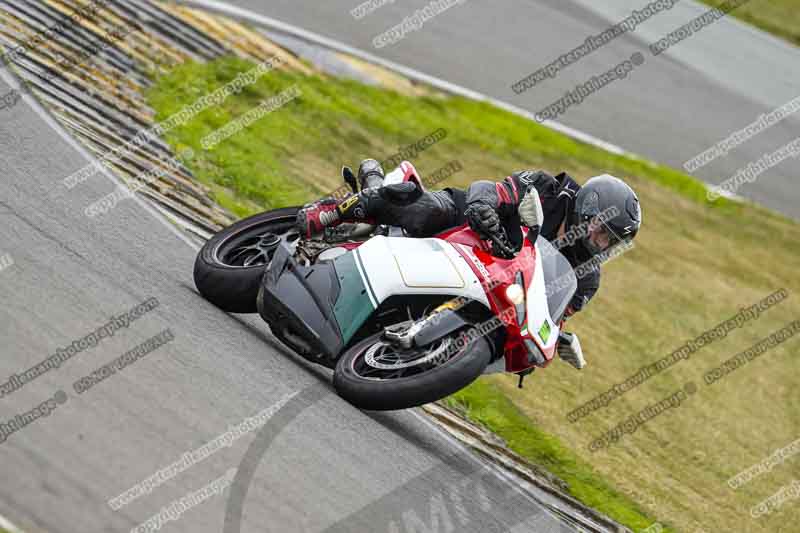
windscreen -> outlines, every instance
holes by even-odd
[[[565,256],[558,251],[547,239],[539,236],[537,243],[542,262],[548,305],[553,322],[558,324],[577,289],[577,279],[573,268]]]

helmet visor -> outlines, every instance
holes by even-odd
[[[609,225],[596,217],[589,223],[587,234],[584,240],[586,247],[593,255],[604,254],[608,254],[615,248],[626,241]]]

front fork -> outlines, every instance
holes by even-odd
[[[384,332],[384,338],[393,344],[405,349],[425,346],[446,335],[468,324],[457,312],[471,301],[467,298],[457,297],[441,304],[421,319],[413,322],[410,326],[395,330],[387,328]]]

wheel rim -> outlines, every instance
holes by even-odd
[[[301,235],[295,230],[295,217],[283,217],[271,221],[259,223],[244,228],[232,234],[218,245],[214,252],[216,261],[224,265],[231,267],[245,268],[268,265],[280,243],[285,240],[291,242],[297,241]]]
[[[429,371],[457,357],[461,351],[448,355],[448,350],[454,341],[449,337],[437,341],[422,349],[405,349],[382,340],[373,343],[355,357],[352,362],[352,369],[355,374],[364,379],[384,381],[412,377]]]

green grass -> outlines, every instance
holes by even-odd
[[[197,154],[189,166],[200,180],[211,186],[218,201],[241,216],[270,208],[305,202],[341,186],[340,165],[355,165],[366,156],[382,159],[439,128],[446,128],[448,136],[413,160],[423,177],[456,158],[466,169],[441,186],[465,186],[476,179],[501,179],[516,169],[541,168],[556,173],[565,170],[580,181],[604,171],[625,177],[641,197],[645,224],[634,249],[605,267],[600,291],[587,310],[570,320],[569,329],[580,334],[589,365],[581,373],[558,361],[527,379],[525,390],[517,390],[515,376],[488,376],[456,396],[476,418],[509,440],[513,449],[550,469],[569,483],[571,492],[590,505],[635,529],[657,521],[680,531],[788,532],[800,519],[800,505],[788,501],[779,512],[753,521],[747,510],[791,481],[798,458],[733,492],[725,480],[800,437],[800,414],[795,406],[800,377],[796,370],[797,341],[790,341],[710,388],[702,384],[703,373],[772,331],[799,317],[797,260],[800,255],[800,225],[759,207],[724,201],[708,205],[703,185],[673,169],[606,153],[487,104],[443,96],[412,97],[350,81],[276,71],[228,101],[167,136],[175,150],[191,146]],[[565,415],[587,400],[745,307],[784,286],[793,296],[758,320],[699,352],[588,417],[570,425]],[[160,121],[253,66],[240,60],[227,59],[204,65],[187,63],[157,81],[148,98]],[[586,447],[595,437],[647,405],[666,396],[691,379],[701,388],[689,403],[656,418],[612,448],[591,454]],[[259,101],[295,84],[301,88],[301,96],[208,152],[199,147],[201,138],[258,105]]]
[[[505,394],[492,384],[484,380],[480,380],[445,400],[449,405],[465,413],[468,418],[489,428],[506,441],[511,449],[557,476],[568,484],[570,494],[588,506],[600,510],[636,531],[646,528],[653,523],[653,519],[627,496],[614,489],[591,465],[579,457],[559,440],[543,431],[518,409]]]
[[[495,176],[507,172],[509,168],[553,165],[588,174],[600,166],[624,174],[650,174],[650,178],[701,203],[706,193],[701,183],[669,168],[613,155],[598,149],[591,149],[566,137],[491,106],[461,98],[424,97],[414,98],[353,82],[276,71],[220,106],[204,112],[186,126],[167,135],[169,141],[179,149],[191,146],[198,154],[192,167],[200,180],[214,188],[219,203],[242,216],[269,207],[301,202],[340,186],[339,168],[343,162],[354,164],[367,156],[384,157],[438,129],[443,127],[449,132],[446,140],[424,152],[417,160],[423,171],[433,171],[455,157],[470,168]],[[161,121],[179,111],[182,107],[227,82],[252,66],[241,60],[229,59],[208,64],[187,64],[177,68],[154,87],[148,96]],[[200,148],[200,139],[257,106],[259,102],[299,82],[303,95],[210,151]],[[735,212],[736,205],[721,201],[716,208]]]
[[[752,0],[733,11],[733,16],[795,44],[800,46],[800,0]],[[727,0],[703,0],[706,4],[717,7]]]

